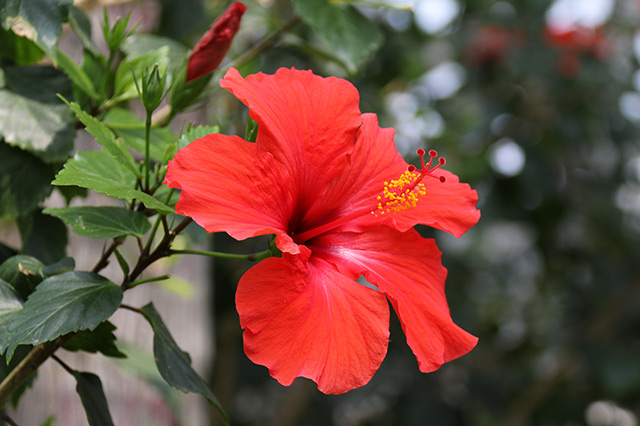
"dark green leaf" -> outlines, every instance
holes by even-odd
[[[91,373],[74,371],[74,373],[77,383],[76,390],[80,396],[90,426],[113,426],[113,422],[110,414],[108,405],[100,379],[97,375]]]
[[[112,323],[106,321],[99,324],[97,328],[91,331],[80,331],[62,346],[64,349],[75,352],[80,350],[91,353],[99,352],[107,356],[119,358],[127,357],[120,351],[115,344],[116,338],[113,332],[116,328]]]
[[[0,58],[5,59],[17,65],[25,66],[34,64],[44,57],[44,52],[39,48],[32,41],[25,37],[19,36],[15,34],[10,30],[6,30],[0,27]]]
[[[58,186],[56,189],[64,198],[67,205],[75,198],[78,197],[82,198],[86,198],[88,194],[87,188],[82,188],[75,186]]]
[[[189,355],[180,349],[172,337],[154,306],[150,303],[142,308],[142,312],[145,317],[150,323],[154,331],[154,355],[159,372],[169,385],[184,392],[195,392],[205,397],[220,413],[226,424],[230,423],[227,415],[220,404],[203,379],[192,369]]]
[[[81,109],[77,103],[64,101],[72,110],[80,121],[86,126],[86,130],[95,137],[96,141],[102,145],[105,151],[112,155],[118,161],[125,166],[137,176],[140,176],[139,168],[133,157],[122,141],[116,140],[115,136],[111,130],[102,122],[96,119]]]
[[[50,341],[68,333],[81,330],[92,330],[113,314],[120,304],[122,297],[122,289],[105,278],[93,273],[85,272],[67,272],[46,279],[40,283],[24,304],[23,309],[15,314],[10,321],[9,330],[9,339],[7,350],[7,358],[11,359],[14,350],[18,345],[25,344],[36,345],[43,342]]]
[[[132,235],[142,237],[150,228],[150,224],[146,216],[139,212],[117,207],[94,207],[88,206],[86,207],[50,208],[44,210],[44,213],[57,217],[63,220],[72,227],[73,231],[85,237],[106,239],[126,235]]]
[[[14,249],[8,246],[7,246],[0,242],[0,264],[1,264],[6,260],[11,257],[16,255],[18,251]]]
[[[27,299],[28,295],[32,293],[36,287],[45,277],[43,272],[44,264],[34,257],[20,254],[12,257],[3,262],[0,266],[0,278],[10,284],[18,293],[23,300]]]
[[[28,354],[32,348],[31,346],[19,346],[16,350],[12,360],[9,363],[4,355],[0,355],[0,381],[3,381],[7,376]],[[15,410],[17,407],[19,401],[27,389],[32,386],[37,374],[37,371],[28,378],[26,382],[19,386],[16,390],[12,392],[10,397],[11,403]]]
[[[144,122],[129,111],[121,108],[113,108],[106,113],[103,122],[125,141],[126,145],[143,155],[145,151],[145,133]],[[167,146],[174,144],[177,138],[170,129],[163,127],[152,127],[150,134],[150,157],[157,161],[162,161]]]
[[[62,24],[65,20],[67,14],[65,9],[67,5],[71,4],[73,0],[31,0],[27,1],[19,0],[4,0],[0,9],[0,19],[3,26],[7,28],[12,24],[17,23],[28,26],[34,33],[36,43],[44,50],[51,55],[55,45],[62,32]]]
[[[82,68],[72,60],[63,52],[56,48],[55,52],[56,62],[59,68],[69,77],[73,84],[91,98],[98,99],[99,97],[93,82]]]
[[[85,13],[73,5],[69,5],[68,10],[68,20],[76,35],[86,50],[87,50],[96,57],[100,56],[99,51],[92,39],[92,34],[91,23]]]
[[[128,264],[127,262],[117,248],[116,250],[115,248],[114,253],[119,264],[124,274],[129,274],[130,269]]]
[[[53,168],[34,156],[18,148],[11,147],[4,143],[0,142],[0,219],[12,219],[30,212],[36,209],[39,203],[49,195],[52,189],[50,183],[55,174]]]
[[[73,147],[75,132],[72,114],[57,96],[58,93],[68,97],[71,93],[70,81],[63,73],[49,66],[37,66],[23,67],[13,66],[0,68],[0,135],[4,137],[6,143],[28,150],[45,162],[50,163],[60,162],[66,158]]]
[[[149,195],[135,189],[136,178],[134,174],[122,165],[105,151],[87,151],[77,153],[74,158],[67,161],[52,183],[56,185],[74,185],[91,189],[111,196],[129,201],[137,199],[150,209],[155,209],[162,213],[173,213],[173,209]]]
[[[384,38],[381,30],[353,7],[343,7],[333,4],[328,0],[298,0],[296,4],[298,11],[304,22],[312,28],[326,44],[326,50],[334,55],[344,66],[349,73],[355,74],[363,62],[381,46]]]
[[[66,247],[68,242],[67,229],[63,222],[56,218],[43,214],[38,210],[29,215],[18,218],[18,224],[22,239],[22,246],[21,253],[33,256],[46,264],[54,263],[66,256]]]
[[[3,353],[6,348],[7,341],[9,336],[8,331],[8,322],[14,314],[22,308],[23,301],[12,286],[4,280],[0,279],[0,353]]]
[[[65,257],[57,262],[46,266],[42,270],[42,274],[47,277],[61,274],[67,272],[75,270],[75,263],[74,259],[69,257]]]

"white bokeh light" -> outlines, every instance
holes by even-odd
[[[614,8],[615,0],[555,0],[551,6],[547,11],[546,16],[547,24],[551,27],[563,31],[571,30],[577,27],[590,28],[594,28],[603,25],[610,17]]]
[[[489,147],[488,154],[490,163],[493,169],[498,173],[506,177],[510,177],[515,176],[521,173],[524,167],[526,160],[525,153],[521,146],[509,138],[502,138]]]
[[[622,94],[619,99],[619,108],[623,116],[629,120],[636,122],[640,121],[640,93],[631,91],[629,91]]]
[[[415,20],[418,27],[425,32],[429,34],[434,34],[442,31],[457,17],[460,11],[460,6],[456,0],[420,0],[414,7]]]
[[[428,89],[429,96],[433,99],[444,99],[449,97],[456,93],[466,82],[466,73],[464,68],[458,63],[451,61],[446,61],[439,64],[427,72],[420,78],[420,82]]]

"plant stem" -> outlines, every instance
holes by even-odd
[[[144,172],[144,188],[147,192],[149,189],[149,181],[150,143],[150,134],[152,119],[152,112],[154,111],[146,110],[145,131],[145,149]]]
[[[155,282],[170,279],[172,275],[166,274],[164,275],[135,281],[129,284],[129,288],[132,288],[141,284],[143,284],[151,282]]]
[[[0,403],[7,398],[23,383],[60,347],[76,333],[69,333],[69,334],[59,337],[53,341],[43,343],[33,348],[27,355],[5,378],[0,384]]]
[[[117,247],[122,244],[124,240],[121,238],[114,238],[111,244],[102,254],[100,258],[94,267],[90,272],[96,273],[98,272],[108,265],[108,259]]]
[[[191,250],[187,249],[188,250],[171,250],[171,254],[192,254],[199,255],[222,258],[252,261],[257,261],[265,259],[272,256],[272,252],[270,250],[266,250],[262,252],[249,254],[236,254],[220,252],[210,251]]]
[[[229,69],[233,67],[236,68],[242,65],[252,59],[260,53],[274,45],[279,40],[281,36],[295,26],[300,20],[299,16],[294,16],[275,32],[269,36],[263,39],[250,49],[246,51],[235,59],[227,66],[221,70],[223,74]]]
[[[52,354],[51,357],[63,367],[63,369],[73,376],[75,375],[74,372],[75,371],[58,357],[54,354]]]
[[[1,420],[5,422],[11,426],[18,426],[16,422],[7,415],[4,411],[0,411],[0,420]]]

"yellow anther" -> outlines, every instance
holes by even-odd
[[[422,179],[420,174],[407,170],[395,180],[388,182],[384,182],[384,188],[381,196],[375,197],[379,202],[377,207],[379,211],[373,212],[377,217],[377,214],[394,213],[416,207],[420,197],[426,195],[425,185],[419,181]]]

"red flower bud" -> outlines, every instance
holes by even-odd
[[[234,2],[223,14],[219,16],[204,35],[198,42],[192,52],[189,58],[186,80],[188,82],[213,71],[220,65],[230,47],[232,41],[240,26],[241,17],[246,10],[246,6],[239,2]]]

